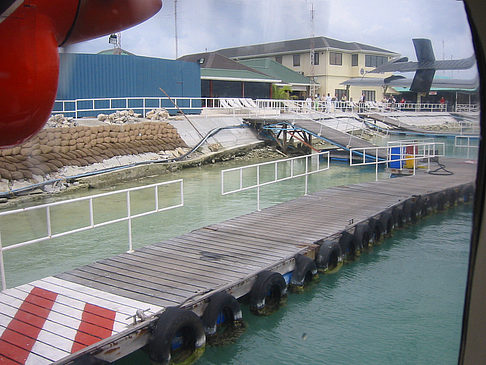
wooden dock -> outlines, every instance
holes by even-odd
[[[259,273],[266,269],[284,274],[294,271],[296,255],[300,253],[313,258],[323,240],[354,229],[355,225],[418,196],[426,198],[432,194],[452,188],[458,190],[475,182],[476,164],[460,160],[442,159],[442,163],[455,174],[448,176],[429,175],[425,173],[381,181],[330,188],[255,212],[195,230],[189,233],[127,253],[80,267],[74,270],[6,290],[0,293],[0,364],[12,364],[87,363],[88,359],[114,360],[146,345],[150,340],[159,316],[165,307],[175,306],[191,310],[200,317],[208,305],[208,300],[215,292],[227,291],[237,299],[249,293]]]

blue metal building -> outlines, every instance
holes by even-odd
[[[56,100],[92,99],[99,98],[119,98],[136,97],[140,100],[131,100],[130,109],[136,109],[142,106],[142,97],[166,97],[158,88],[162,88],[172,97],[187,97],[200,98],[201,90],[200,67],[196,64],[188,62],[128,55],[64,54],[60,54],[60,63],[59,85]],[[78,102],[77,109],[85,109],[90,102]],[[173,108],[172,103],[164,101],[162,107]],[[59,111],[60,103],[56,102],[53,112]],[[157,106],[155,101],[148,101],[153,107]],[[190,110],[184,110],[183,105],[178,103],[185,112]],[[109,103],[105,101],[107,109]],[[88,116],[85,112],[82,116]]]

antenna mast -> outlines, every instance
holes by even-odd
[[[315,50],[314,29],[314,9],[313,2],[311,2],[310,18],[311,28],[311,39],[310,60],[310,77],[311,81],[310,92],[310,96],[313,100],[316,94],[315,75],[315,70],[314,66],[315,60]]]
[[[177,60],[178,56],[178,40],[177,21],[177,0],[174,0],[174,17],[175,35],[175,57]]]

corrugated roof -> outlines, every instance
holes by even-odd
[[[273,78],[264,74],[247,70],[237,69],[227,69],[205,68],[201,68],[201,79],[223,80],[228,81],[236,81],[259,82],[265,82],[270,83],[281,82],[282,80]]]
[[[238,62],[258,71],[260,71],[272,77],[277,79],[281,79],[284,83],[288,84],[301,85],[311,85],[311,79],[299,73],[292,70],[273,60],[269,58],[260,58],[254,59],[241,60]]]
[[[398,53],[376,47],[356,42],[345,42],[326,37],[315,37],[313,38],[308,38],[276,42],[229,48],[218,50],[217,53],[230,58],[235,58],[267,55],[307,51],[313,48],[318,49],[333,48],[352,51],[368,51],[392,54],[395,55]]]

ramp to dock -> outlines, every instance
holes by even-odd
[[[368,118],[377,121],[381,122],[391,127],[398,132],[404,134],[410,134],[424,136],[454,137],[456,134],[451,133],[442,131],[429,131],[419,128],[415,127],[391,117],[376,113],[363,113],[358,115],[362,118]],[[388,132],[392,132],[389,129]]]
[[[295,129],[301,130],[347,151],[354,148],[364,148],[377,147],[373,144],[363,139],[327,126],[321,122],[308,118],[291,118],[284,116],[280,117],[273,117],[267,118],[263,117],[251,118],[244,118],[246,122],[256,126],[256,128],[268,128],[268,126],[279,124],[284,124]],[[377,156],[382,159],[386,159],[388,157],[380,150]],[[375,155],[371,149],[367,154],[374,159]]]
[[[95,351],[99,359],[112,360],[131,352],[147,344],[155,314],[167,306],[179,306],[190,309],[200,315],[204,309],[206,299],[216,291],[227,290],[237,298],[249,292],[257,274],[263,270],[269,269],[283,274],[294,270],[294,255],[315,249],[317,243],[414,196],[425,195],[475,182],[476,164],[449,159],[441,161],[455,175],[435,176],[426,173],[381,181],[329,188],[294,200],[198,229],[186,234],[127,253],[92,263],[76,269],[0,292],[0,357],[5,364],[33,364],[66,363]]]

